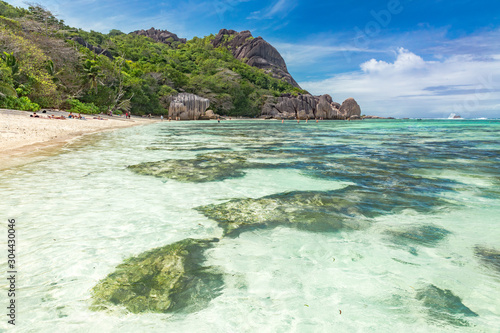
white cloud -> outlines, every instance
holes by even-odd
[[[344,57],[344,54],[355,52],[358,53],[386,53],[386,51],[382,51],[369,49],[364,49],[351,45],[341,45],[337,44],[333,45],[324,44],[320,45],[308,44],[298,44],[275,42],[270,41],[273,46],[278,50],[286,62],[288,66],[302,66],[311,63],[315,63],[321,60],[335,55],[336,56]]]
[[[280,0],[274,4],[266,14],[266,16],[271,17],[278,13],[286,11],[287,9],[286,7],[288,6],[287,1],[288,0]]]
[[[264,19],[271,19],[277,17],[284,19],[297,5],[297,0],[279,0],[267,7],[261,10],[252,12],[246,19],[255,19],[259,20]]]
[[[363,71],[368,73],[371,72],[379,72],[391,70],[396,71],[408,71],[425,68],[426,63],[421,57],[414,54],[403,48],[399,48],[397,57],[396,61],[392,65],[384,61],[377,61],[376,59],[372,59],[364,63],[360,66]]]
[[[394,62],[389,62],[372,59],[361,64],[359,71],[335,75],[330,78],[321,81],[299,82],[302,87],[315,94],[330,93],[335,100],[341,101],[349,97],[354,97],[362,107],[363,113],[399,117],[409,116],[418,117],[443,117],[453,112],[458,112],[467,117],[492,116],[500,117],[500,110],[497,105],[500,101],[500,65],[499,54],[491,56],[488,61],[479,60],[467,55],[453,56],[437,61],[426,61],[421,57],[403,48],[399,48]]]

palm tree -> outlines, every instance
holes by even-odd
[[[91,89],[95,89],[95,93],[97,93],[97,87],[100,82],[99,83],[99,78],[104,76],[102,73],[100,66],[97,65],[97,61],[89,59],[87,59],[83,65],[84,70],[87,74],[87,77],[90,83],[90,87]]]
[[[10,85],[8,83],[0,81],[0,97],[4,97],[9,96],[14,97],[18,97],[16,90]]]

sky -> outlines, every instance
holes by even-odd
[[[37,1],[71,26],[105,33],[114,28],[127,33],[135,30],[152,28],[164,29],[186,38],[216,34],[221,29],[250,30],[255,37],[260,36],[276,47],[286,61],[288,70],[300,85],[314,95],[330,94],[335,101],[341,102],[349,97],[354,97],[360,105],[363,114],[398,117],[439,118],[455,113],[467,118],[500,118],[500,0],[332,0],[328,1],[294,0],[192,0],[186,1],[158,0],[75,0],[71,1],[42,0]],[[7,0],[11,5],[27,7],[23,0]]]

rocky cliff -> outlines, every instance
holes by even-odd
[[[172,119],[176,119],[178,116],[180,120],[197,120],[204,116],[206,111],[210,104],[209,100],[205,98],[198,96],[194,94],[185,93],[181,93],[171,98],[169,109],[169,117],[172,117]]]
[[[270,44],[260,37],[254,38],[249,31],[238,32],[233,30],[221,29],[215,38],[212,42],[214,47],[227,47],[233,54],[235,58],[243,61],[252,66],[262,69],[275,78],[282,79],[296,87],[301,88],[289,73],[284,60],[278,51]]]
[[[101,48],[93,45],[87,42],[81,37],[72,37],[74,38],[70,38],[70,39],[87,48],[93,52],[98,55],[104,55],[112,60],[113,60],[113,57],[110,51]]]
[[[331,119],[345,119],[359,117],[361,113],[360,107],[353,98],[349,98],[341,104],[334,102],[330,95],[315,96],[308,94],[300,94],[296,96],[289,94],[284,94],[279,97],[268,97],[262,108],[261,117],[266,118]],[[246,63],[251,66],[261,69],[275,78],[282,79],[296,87],[301,88],[288,71],[285,61],[278,51],[261,37],[254,38],[249,30],[238,32],[234,30],[221,29],[211,42],[214,47],[226,47],[233,55],[237,59]],[[182,120],[192,120],[213,118],[214,116],[206,115],[205,113],[210,104],[210,100],[193,94],[182,93],[170,99],[169,115],[174,119],[178,117]],[[174,42],[186,43],[186,39],[180,38],[175,34],[168,31],[151,28],[147,30],[140,30],[130,33],[149,37],[156,41],[171,45]],[[236,73],[227,73],[227,77],[231,78]],[[231,109],[233,104],[229,103],[225,109]]]
[[[139,30],[129,33],[131,34],[142,35],[151,38],[157,42],[159,42],[170,45],[174,42],[186,43],[186,38],[180,38],[175,34],[166,30],[162,30],[156,29],[152,27],[148,30]]]
[[[333,101],[330,95],[313,96],[308,94],[293,96],[289,94],[285,94],[280,97],[269,97],[262,108],[262,117],[267,118],[280,118],[285,119],[289,118],[308,119],[347,119],[352,117],[361,115],[361,110],[356,101],[352,97],[345,100],[342,105]]]

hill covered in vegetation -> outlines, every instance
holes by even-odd
[[[133,114],[166,114],[173,96],[183,92],[192,93],[210,100],[210,108],[217,113],[230,116],[259,116],[267,100],[285,95],[296,96],[307,93],[299,87],[284,68],[270,64],[259,68],[255,63],[263,64],[263,60],[253,54],[251,60],[234,55],[234,33],[185,40],[157,31],[158,39],[144,32],[127,34],[113,29],[107,34],[70,27],[39,5],[32,5],[27,9],[14,7],[0,0],[0,107],[28,110],[36,110],[40,108],[63,108],[85,113],[112,112],[118,113],[129,111]],[[245,39],[240,41],[240,45],[263,45],[262,39],[258,38],[254,41],[251,35],[246,34]],[[283,72],[277,76],[275,68]]]

